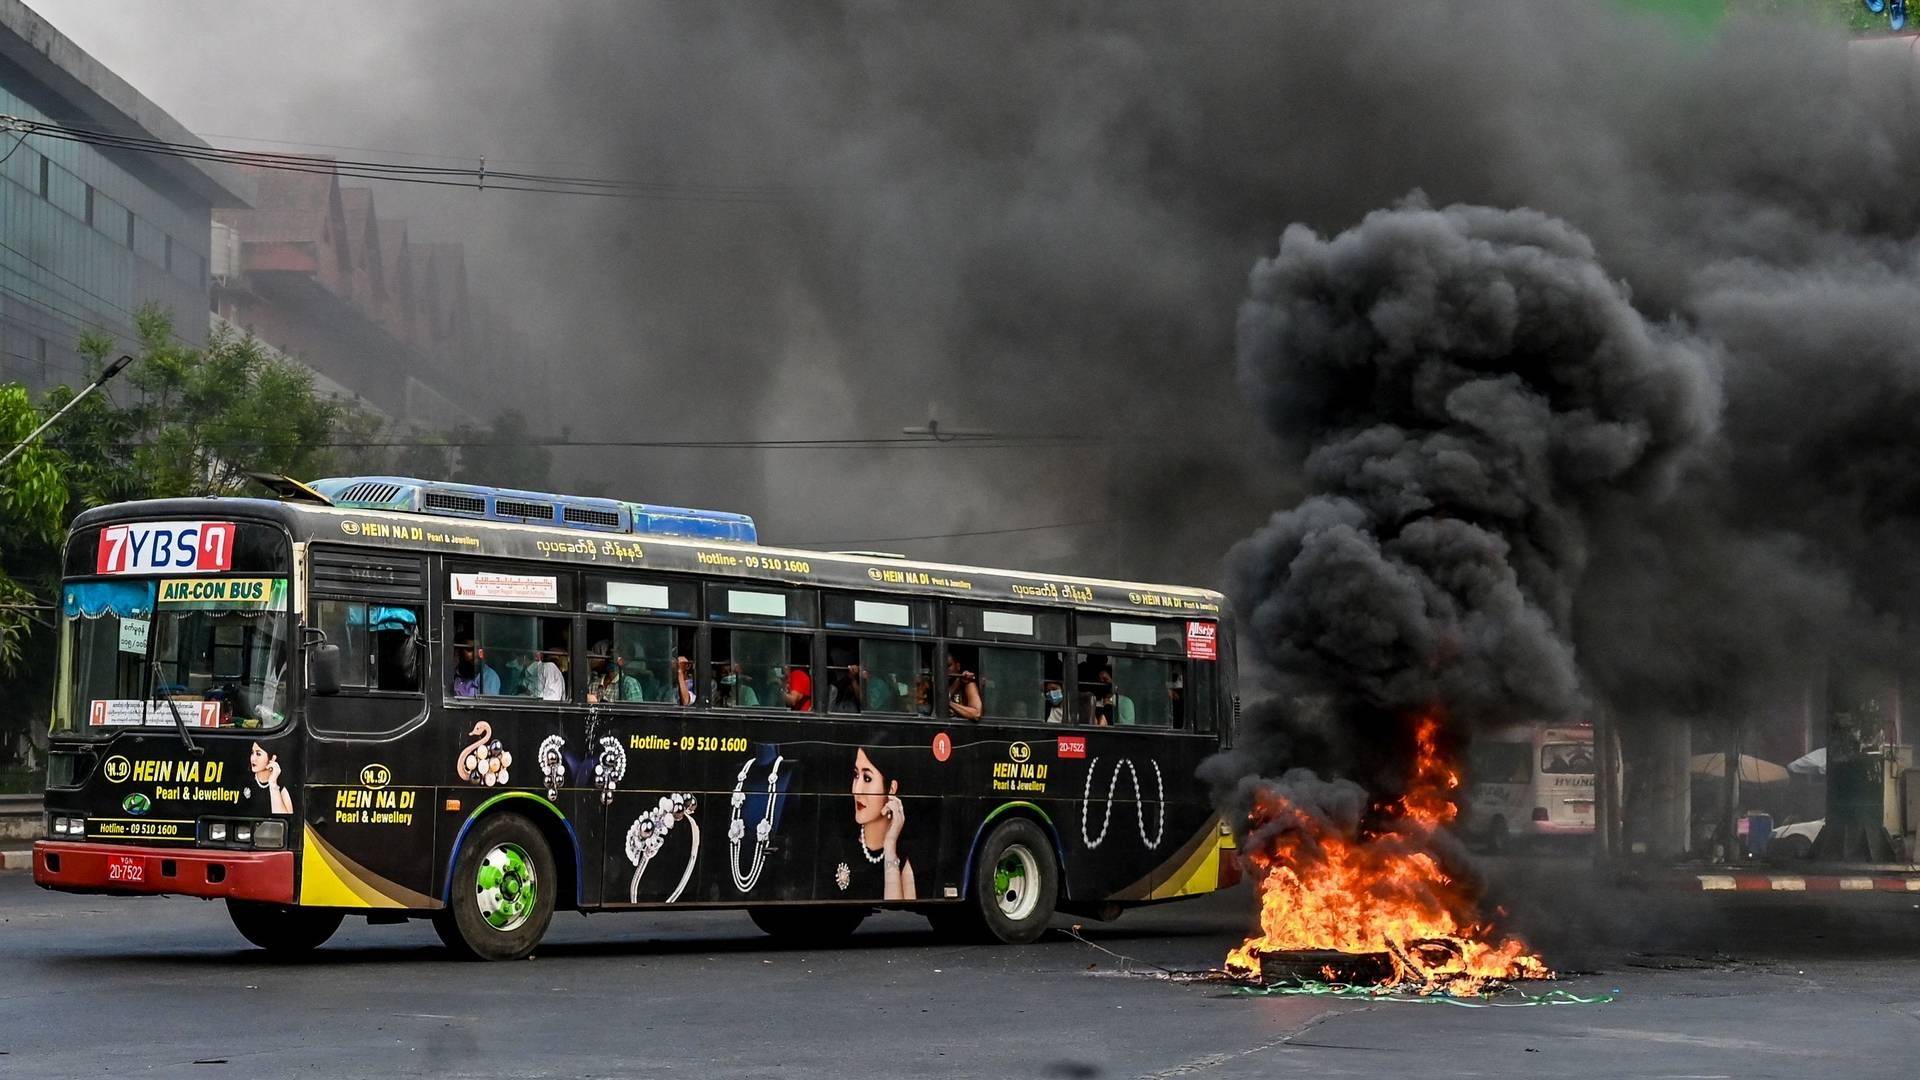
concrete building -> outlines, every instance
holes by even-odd
[[[101,148],[38,134],[0,133],[0,381],[21,381],[36,389],[85,375],[75,344],[85,331],[105,333],[129,345],[135,312],[150,301],[173,313],[176,336],[194,345],[207,335],[211,208],[252,204],[250,178],[221,164]],[[156,105],[85,53],[18,0],[0,0],[0,113],[24,119],[188,145],[205,145]]]

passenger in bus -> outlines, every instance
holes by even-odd
[[[1045,679],[1043,683],[1043,697],[1046,708],[1045,718],[1047,723],[1063,723],[1065,718],[1063,687],[1057,679]]]
[[[805,670],[796,667],[788,670],[784,681],[783,698],[787,707],[792,711],[809,712],[813,711],[813,694],[811,678]]]
[[[760,703],[756,689],[751,684],[751,679],[739,662],[716,661],[713,666],[719,674],[715,678],[712,690],[712,699],[716,707],[758,707]]]
[[[624,658],[605,641],[594,646],[599,658],[590,661],[591,668],[587,690],[588,704],[603,702],[637,702],[645,699],[639,680],[626,672]]]
[[[484,660],[482,655],[470,640],[461,640],[456,645],[456,660],[452,691],[456,697],[499,696],[501,692],[501,681],[499,676]]]
[[[535,695],[544,701],[567,701],[569,696],[565,673],[570,662],[567,648],[550,646],[530,668],[532,681],[536,688]]]
[[[834,713],[859,713],[865,709],[868,684],[866,674],[855,660],[854,655],[845,649],[836,648],[829,651],[828,684],[828,711]]]
[[[977,677],[972,671],[966,670],[959,656],[950,650],[946,659],[948,682],[949,711],[953,716],[968,720],[979,720],[984,710]]]
[[[692,706],[697,700],[694,669],[692,660],[684,655],[675,657],[673,663],[674,673],[673,684],[666,699],[682,706]]]
[[[920,673],[911,689],[911,697],[916,715],[923,717],[933,716],[934,689],[929,673]]]

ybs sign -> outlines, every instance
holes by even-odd
[[[96,571],[100,574],[121,574],[167,572],[213,573],[224,572],[232,568],[235,525],[227,522],[161,522],[112,525],[101,530]]]

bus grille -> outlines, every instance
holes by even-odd
[[[498,515],[541,520],[552,520],[554,516],[554,507],[550,504],[503,498],[496,498],[495,503],[495,510]]]
[[[485,501],[481,497],[450,493],[429,491],[423,496],[423,504],[426,509],[479,515],[485,513]]]

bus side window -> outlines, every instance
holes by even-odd
[[[341,683],[343,688],[412,693],[421,690],[422,650],[418,647],[420,613],[417,607],[322,599],[316,602],[318,622],[328,641],[338,646],[341,653]]]
[[[931,688],[932,648],[931,643],[834,635],[828,638],[828,658],[824,678],[826,708],[833,714],[853,714],[865,712],[911,715],[931,715]]]
[[[1065,656],[1062,652],[984,646],[978,650],[978,673],[985,717],[1035,722],[1061,722],[1064,718],[1064,688],[1061,682]],[[1053,698],[1058,691],[1059,701]]]
[[[695,627],[595,619],[587,622],[587,671],[584,675],[588,703],[632,703],[645,702],[691,706],[699,699],[698,681],[693,670]]]
[[[813,687],[810,636],[775,631],[715,628],[712,632],[712,658],[709,691],[715,708],[764,708],[812,711],[815,696]]]

